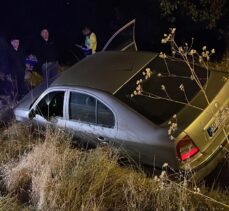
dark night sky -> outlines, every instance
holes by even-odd
[[[96,33],[98,38],[98,43],[101,48],[112,33],[124,24],[132,19],[137,17],[138,27],[147,39],[148,34],[147,30],[152,28],[157,29],[152,33],[158,32],[161,27],[159,26],[160,16],[158,8],[158,3],[154,3],[154,13],[149,9],[153,9],[147,4],[148,0],[137,1],[123,0],[125,1],[117,0],[48,0],[19,0],[9,0],[0,3],[0,28],[1,32],[6,32],[8,37],[17,35],[18,33],[24,40],[29,37],[39,35],[40,28],[43,26],[47,26],[50,30],[54,38],[58,40],[58,42],[63,43],[70,41],[78,42],[82,38],[81,31],[83,25],[88,23]]]
[[[143,0],[139,1],[129,0],[35,0],[8,0],[0,3],[0,33],[3,34],[5,33],[8,38],[12,36],[20,36],[25,45],[30,43],[38,37],[42,26],[47,26],[50,30],[52,36],[59,45],[67,45],[71,43],[79,43],[82,39],[81,30],[84,24],[89,24],[93,30],[97,35],[99,49],[103,46],[109,37],[113,32],[133,18],[137,18],[136,24],[137,42],[142,50],[158,50],[158,46],[160,45],[160,40],[163,33],[167,32],[169,27],[173,26],[172,24],[167,22],[161,18],[158,0]],[[189,22],[180,16],[176,26],[181,34],[189,39],[194,36],[205,33],[204,27],[200,25],[190,30],[191,26]],[[208,35],[207,38],[212,37],[207,31]],[[215,39],[214,34],[211,39]],[[196,33],[199,29],[200,33]]]
[[[113,7],[116,5],[111,2],[107,3],[109,1],[97,0],[57,0],[53,1],[41,0],[37,1],[31,0],[10,0],[1,2],[0,11],[0,31],[5,32],[8,37],[18,35],[25,38],[25,37],[39,35],[40,28],[43,26],[47,26],[50,30],[53,36],[61,42],[66,42],[66,40],[77,41],[81,36],[81,29],[84,24],[90,24],[98,34],[103,34],[102,39],[112,33],[109,33],[109,23],[114,15],[114,11]]]

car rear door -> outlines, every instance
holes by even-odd
[[[96,98],[96,96],[80,91],[81,92],[75,91],[69,91],[68,96],[67,104],[68,104],[66,113],[67,117],[66,122],[66,129],[74,135],[74,139],[76,143],[85,144],[94,147],[99,144],[103,144],[112,143],[116,137],[117,131],[117,125],[115,120],[115,116],[111,109],[107,105]]]

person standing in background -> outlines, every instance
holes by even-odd
[[[42,76],[44,81],[48,84],[47,85],[50,83],[50,79],[54,78],[58,73],[59,64],[58,61],[58,56],[57,49],[55,44],[49,37],[49,32],[47,28],[43,28],[40,33],[41,39],[38,47],[38,51],[36,55],[37,55],[39,67],[40,67]]]
[[[14,87],[15,91],[14,91],[17,96],[15,96],[17,100],[20,100],[28,91],[28,87],[26,87],[25,80],[25,54],[23,48],[21,47],[20,40],[17,36],[15,36],[11,38],[10,42],[11,46],[10,57],[11,63],[11,68],[12,78],[14,83]]]
[[[83,48],[84,51],[86,55],[94,54],[96,52],[97,46],[97,41],[96,34],[93,32],[91,30],[88,26],[85,26],[82,31],[83,35],[85,36],[85,40],[84,44],[86,48]]]

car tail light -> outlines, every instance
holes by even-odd
[[[187,135],[182,139],[180,140],[176,147],[178,157],[183,161],[184,161],[193,156],[198,152],[199,152],[199,148],[194,144],[191,138]]]

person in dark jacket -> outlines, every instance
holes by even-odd
[[[28,91],[28,87],[26,87],[26,84],[24,79],[25,77],[25,54],[23,49],[20,44],[20,39],[17,37],[12,37],[12,39],[10,41],[11,47],[10,52],[11,68],[12,78],[14,82],[14,87],[15,91],[13,92],[17,93],[17,99],[20,100]]]
[[[40,67],[43,78],[46,83],[49,84],[50,79],[54,77],[58,74],[58,69],[59,65],[58,60],[58,56],[57,49],[54,42],[53,41],[49,39],[49,33],[48,29],[44,28],[41,31],[40,36],[41,34],[41,41],[40,41],[37,54],[39,67]]]

